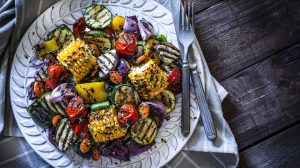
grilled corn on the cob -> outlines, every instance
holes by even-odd
[[[86,47],[85,42],[79,39],[77,39],[77,40],[71,43],[60,52],[57,57],[61,64],[67,68],[69,70],[70,70],[74,77],[74,81],[77,83],[79,82],[86,77],[97,64],[96,59],[89,51]]]
[[[89,117],[89,129],[92,136],[96,143],[97,142],[105,142],[111,140],[117,139],[122,137],[125,136],[126,132],[127,132],[127,128],[121,126],[118,121],[117,118],[115,110],[111,105],[110,107],[103,109],[101,109],[96,111],[92,111]]]
[[[150,60],[143,65],[142,66],[133,68],[131,72],[128,75],[128,76],[135,88],[140,94],[144,99],[148,99],[153,96],[158,94],[167,88],[168,84],[166,75],[160,68],[153,60]]]

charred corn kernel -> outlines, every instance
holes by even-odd
[[[89,124],[88,126],[91,134],[95,142],[104,142],[124,137],[127,131],[127,128],[121,126],[118,121],[117,118],[115,109],[111,106],[110,107],[103,109],[92,111],[89,116]]]
[[[96,59],[89,51],[86,46],[85,42],[79,39],[77,39],[66,47],[59,53],[58,54],[57,58],[63,66],[70,70],[74,77],[74,81],[77,83],[79,82],[87,76],[93,69],[97,64]]]
[[[165,89],[167,88],[168,84],[166,75],[160,68],[153,60],[149,60],[149,61],[142,65],[138,67],[133,68],[131,71],[128,75],[129,78],[131,82],[134,86],[135,88],[144,99],[148,99],[152,96],[156,95],[160,93]]]

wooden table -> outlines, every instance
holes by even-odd
[[[195,0],[196,4],[196,31],[197,37],[202,47],[206,60],[213,75],[228,91],[229,95],[222,105],[224,111],[224,115],[228,122],[236,138],[240,153],[240,167],[300,167],[300,58],[300,0]]]

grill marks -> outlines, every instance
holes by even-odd
[[[102,78],[106,77],[109,73],[114,68],[117,63],[117,58],[116,51],[114,50],[112,50],[108,53],[102,54],[101,56],[97,57],[97,61],[99,66],[100,71],[99,72],[99,77]]]
[[[75,40],[75,38],[71,30],[64,24],[62,24],[54,30],[48,34],[48,39],[52,39],[53,38],[55,39],[58,46],[59,46],[59,50],[60,50],[64,48],[68,45]]]
[[[148,118],[146,119],[141,119],[136,123],[133,125],[131,130],[132,138],[138,143],[142,145],[144,145],[149,144],[153,142],[156,136],[157,132],[158,129],[156,124],[152,119]]]
[[[86,10],[84,14],[84,18],[86,22],[87,25],[93,28],[98,29],[102,29],[106,27],[111,24],[112,19],[112,15],[110,11],[105,6],[101,5],[98,5],[94,4],[90,6],[86,9]]]
[[[166,42],[162,42],[164,43],[161,43],[156,46],[156,50],[159,52],[159,56],[162,61],[167,65],[175,63],[178,63],[180,59],[180,52],[173,44]]]
[[[73,138],[73,130],[69,125],[69,121],[65,118],[60,121],[58,128],[56,132],[55,139],[58,144],[57,146],[59,150],[64,151],[68,149],[70,143]]]

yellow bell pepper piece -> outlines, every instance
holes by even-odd
[[[123,27],[125,23],[125,18],[121,16],[115,16],[112,21],[112,29],[116,32],[121,32],[123,29]]]
[[[46,51],[50,52],[51,51],[57,50],[58,48],[58,46],[56,42],[55,38],[52,38],[52,39],[43,43],[43,45]]]
[[[82,97],[85,101],[85,102],[89,103],[102,102],[107,100],[107,94],[105,88],[105,83],[103,82],[92,82],[94,83],[90,83],[76,84],[76,89],[80,97]]]

